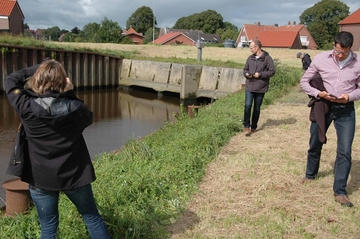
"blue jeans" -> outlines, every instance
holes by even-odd
[[[346,189],[348,177],[350,172],[352,161],[351,153],[352,151],[352,147],[355,131],[355,111],[353,102],[344,105],[342,104],[330,104],[329,111],[326,116],[326,132],[333,120],[337,136],[337,145],[336,158],[334,166],[334,180],[333,189],[335,195],[347,195]],[[314,179],[318,172],[320,164],[320,159],[323,143],[320,142],[318,136],[318,126],[316,122],[312,122],[310,128],[310,137],[306,173],[306,177],[310,179]]]
[[[108,239],[110,237],[105,224],[97,209],[94,199],[91,184],[85,186],[74,190],[63,191],[76,207],[78,211],[82,216],[92,239]],[[59,222],[58,207],[59,195],[60,191],[49,191],[40,189],[29,185],[30,193],[38,213],[41,229],[41,239],[51,239],[56,238],[57,230]]]
[[[256,130],[260,115],[260,110],[261,106],[265,93],[257,93],[246,91],[245,96],[244,118],[244,127],[247,128],[251,127],[251,128]],[[254,107],[252,117],[251,116],[251,111],[253,103],[254,101]]]

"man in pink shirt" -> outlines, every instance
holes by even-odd
[[[337,145],[336,158],[334,166],[334,181],[333,186],[335,201],[344,206],[350,207],[354,206],[349,199],[346,190],[347,182],[352,163],[351,152],[355,129],[355,116],[354,101],[360,99],[360,57],[355,53],[351,49],[354,39],[352,34],[348,32],[342,31],[337,34],[334,39],[334,46],[333,50],[321,53],[315,56],[310,66],[301,79],[300,85],[304,92],[315,99],[321,101],[325,101],[329,107],[325,113],[325,130],[327,130],[332,122],[334,122],[337,138]],[[316,178],[319,170],[321,152],[324,142],[319,141],[318,122],[312,120],[310,128],[310,137],[307,161],[306,174],[302,182],[307,183]],[[323,85],[326,90],[321,91],[310,84],[311,79],[318,73],[321,75]]]

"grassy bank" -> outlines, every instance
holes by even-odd
[[[129,140],[125,147],[116,154],[105,154],[96,159],[95,164],[97,179],[93,187],[99,209],[105,220],[113,238],[165,238],[170,235],[166,227],[176,222],[180,213],[185,209],[185,205],[197,190],[199,184],[203,178],[207,167],[210,162],[216,159],[222,148],[236,133],[242,130],[242,118],[244,99],[243,91],[218,100],[208,106],[200,109],[196,117],[191,119],[184,113],[177,116],[178,121],[174,123],[168,123],[159,130],[139,141],[135,140]],[[35,209],[31,209],[28,215],[21,215],[15,218],[0,217],[0,238],[38,238],[40,230]],[[86,238],[88,235],[82,220],[69,200],[62,196],[60,202],[60,215],[59,238]],[[298,82],[301,72],[299,68],[294,69],[276,60],[277,74],[272,78],[270,92],[266,94],[263,106],[269,105],[277,98],[287,93],[287,90]],[[219,66],[223,61],[218,61]],[[194,61],[191,57],[188,61]]]
[[[242,68],[244,64],[240,64],[237,61],[220,59],[221,54],[217,54],[216,59],[209,56],[204,59],[200,62],[197,61],[197,49],[192,46],[170,46],[148,45],[135,45],[103,43],[104,44],[96,43],[79,43],[59,42],[35,40],[34,38],[26,37],[15,37],[10,35],[2,34],[0,36],[0,44],[25,47],[30,47],[51,49],[60,50],[71,51],[92,52],[114,56],[130,59],[177,63],[186,64],[213,66],[236,68]],[[0,53],[6,53],[7,51],[6,47],[0,47]],[[211,47],[211,51],[219,51],[218,47]],[[165,56],[161,54],[165,52]],[[222,47],[220,51],[224,49]]]
[[[166,61],[175,63],[211,65],[223,67],[242,68],[250,52],[249,48],[242,48],[244,49],[234,48],[210,47],[206,45],[202,50],[202,62],[197,62],[197,57],[198,51],[196,47],[184,45],[148,45],[100,43],[82,43],[41,41],[30,38],[18,37],[13,37],[4,35],[0,35],[0,43],[3,44],[18,45],[30,47],[47,48],[69,50],[89,51],[118,56],[131,59],[158,61],[162,62]],[[295,57],[298,52],[304,50],[279,48],[268,48],[264,48],[272,57],[291,67],[297,68],[301,68],[302,65],[300,60]],[[323,51],[319,50],[306,50],[305,52],[309,53],[312,58],[317,54]]]

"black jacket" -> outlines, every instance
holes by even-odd
[[[270,55],[265,51],[263,51],[262,55],[258,58],[253,54],[249,56],[245,64],[243,71],[244,76],[246,77],[246,91],[257,93],[266,93],[269,88],[269,80],[275,73],[275,68],[274,63]],[[260,74],[260,78],[247,78],[246,73],[252,75],[257,72]]]
[[[329,101],[326,100],[321,98],[311,97],[311,99],[308,104],[308,107],[311,107],[311,109],[309,117],[310,121],[317,122],[318,128],[318,135],[319,141],[325,144],[326,144],[327,140],[326,133],[326,114],[328,113],[329,109]],[[326,91],[321,77],[318,73],[310,79],[310,85],[315,88],[321,91]]]
[[[311,63],[312,62],[309,54],[305,53],[304,54],[302,58],[302,60],[303,70],[307,70]]]
[[[35,94],[33,91],[24,89],[27,78],[33,75],[39,65],[30,67],[20,70],[9,75],[4,80],[4,84],[7,97],[12,107],[16,110],[20,117],[26,133],[28,144],[29,154],[29,158],[25,160],[23,172],[21,179],[31,185],[41,189],[54,191],[69,190],[84,186],[92,182],[96,179],[94,170],[86,144],[82,134],[83,130],[92,123],[93,118],[93,114],[82,101],[77,98],[72,90],[61,94],[50,92],[40,96]]]

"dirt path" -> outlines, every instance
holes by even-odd
[[[309,109],[307,105],[308,97],[297,89],[293,93],[281,99],[276,103],[264,109],[261,113],[258,132],[248,137],[241,132],[234,136],[224,148],[219,158],[209,165],[206,176],[200,185],[199,191],[189,203],[187,208],[178,222],[171,227],[172,239],[187,238],[272,238],[269,234],[269,230],[262,227],[271,226],[273,221],[281,221],[287,236],[279,236],[275,238],[304,238],[299,235],[314,235],[308,238],[334,238],[331,230],[335,225],[327,222],[338,222],[340,228],[345,228],[342,238],[354,238],[354,231],[359,233],[358,225],[349,225],[344,210],[348,210],[334,202],[332,189],[333,177],[332,172],[335,155],[336,141],[334,130],[332,125],[327,134],[328,142],[323,149],[319,178],[310,185],[302,185],[300,181],[304,175],[309,136]],[[349,195],[355,205],[360,205],[359,181],[360,155],[358,148],[354,147],[353,152],[353,166],[348,185]],[[294,222],[282,221],[280,214],[284,214],[285,218],[293,218]],[[359,144],[359,135],[355,139],[354,146]],[[359,133],[359,122],[356,129]]]

